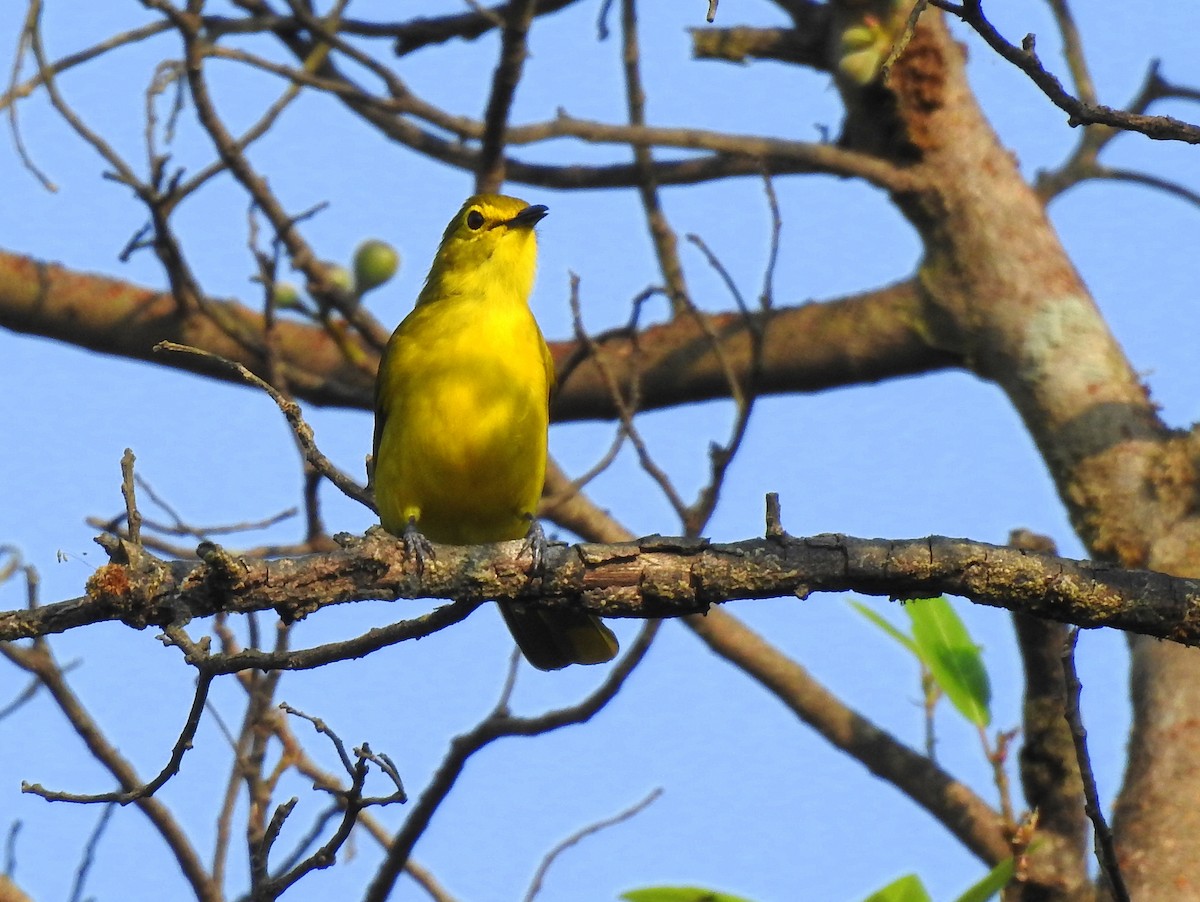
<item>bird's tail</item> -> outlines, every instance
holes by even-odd
[[[525,657],[534,667],[545,671],[561,669],[571,664],[597,664],[612,660],[620,648],[612,631],[595,616],[583,611],[525,609],[509,604],[500,604],[500,608],[509,629]]]

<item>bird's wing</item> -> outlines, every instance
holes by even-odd
[[[542,360],[546,376],[548,397],[553,397],[557,385],[555,365],[550,349],[541,332],[539,326],[538,331],[538,335],[541,345]]]
[[[372,452],[368,470],[368,487],[373,486],[375,469],[388,412],[385,387],[387,383],[386,376],[389,358],[393,343],[389,341],[380,359],[375,386],[375,397],[374,406],[375,410]]]

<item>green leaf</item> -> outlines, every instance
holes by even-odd
[[[1013,858],[1009,857],[1000,862],[983,878],[972,886],[958,898],[955,902],[987,902],[1000,892],[1013,878],[1015,871],[1015,863]]]
[[[912,622],[914,641],[923,662],[951,702],[968,721],[985,728],[990,722],[990,682],[978,647],[972,640],[963,623],[945,598],[940,597],[908,601],[904,607]]]
[[[849,604],[880,629],[908,649],[915,657],[920,658],[920,653],[913,639],[898,629],[870,606],[852,599]]]
[[[630,890],[619,897],[627,902],[750,902],[745,898],[709,889],[696,887],[661,886]]]
[[[891,883],[867,897],[863,902],[933,902],[923,883],[916,874],[908,874],[897,879]]]

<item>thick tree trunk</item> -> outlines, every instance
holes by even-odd
[[[963,53],[938,16],[927,16],[893,74],[892,92],[847,102],[851,115],[846,134],[899,161],[910,161],[926,187],[895,199],[924,239],[925,255],[919,279],[927,301],[927,324],[932,344],[965,360],[975,372],[999,385],[1008,395],[1038,445],[1077,530],[1095,557],[1189,576],[1197,574],[1196,456],[1190,440],[1166,428],[1064,251],[1037,197],[982,115],[966,83]],[[1200,859],[1194,841],[1200,830],[1200,717],[1200,657],[1193,650],[1148,639],[1133,642],[1133,722],[1127,776],[1117,807],[1117,842],[1134,899],[1200,898]]]

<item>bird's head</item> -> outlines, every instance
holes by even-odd
[[[437,252],[422,297],[478,293],[494,293],[498,287],[523,302],[527,300],[533,281],[536,265],[537,246],[534,226],[549,212],[544,205],[530,205],[521,199],[495,194],[481,194],[470,197],[448,224]]]

